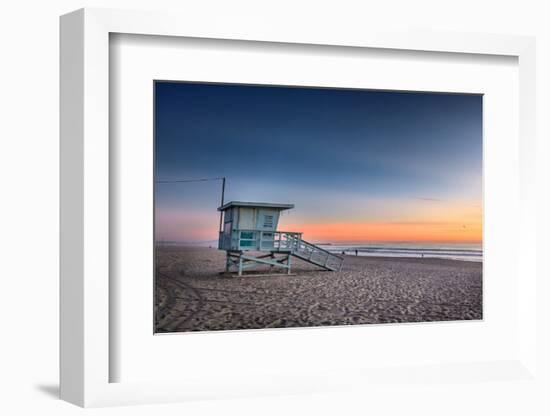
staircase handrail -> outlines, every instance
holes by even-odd
[[[334,253],[322,248],[317,245],[307,241],[300,238],[300,241],[305,243],[307,245],[315,247],[315,249],[329,254],[336,257],[341,260],[344,260],[344,258]],[[291,234],[302,234],[304,233],[294,232],[277,231],[274,233]]]

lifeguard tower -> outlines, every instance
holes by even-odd
[[[296,257],[316,265],[326,270],[335,271],[340,270],[343,262],[343,258],[332,253],[302,239],[302,232],[281,231],[277,230],[279,218],[282,211],[294,208],[294,204],[285,204],[233,201],[223,205],[218,208],[222,215],[218,248],[227,252],[225,273],[236,271],[240,277],[244,270],[261,264],[270,266],[270,272],[274,267],[281,268],[291,275],[291,256]]]

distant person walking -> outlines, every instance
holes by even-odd
[[[358,256],[358,251],[356,248],[355,253],[355,255]]]

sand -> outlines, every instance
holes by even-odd
[[[213,248],[159,247],[156,254],[155,305],[155,323],[157,332],[199,331],[364,324],[482,319],[482,264],[477,262],[424,258],[398,258],[345,256],[344,266],[340,272],[325,271],[293,257],[293,275],[226,277],[219,276],[225,265],[225,252]]]

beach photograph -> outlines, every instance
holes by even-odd
[[[154,327],[156,333],[387,324],[483,320],[483,253],[482,94],[467,94],[194,82],[154,81]]]

